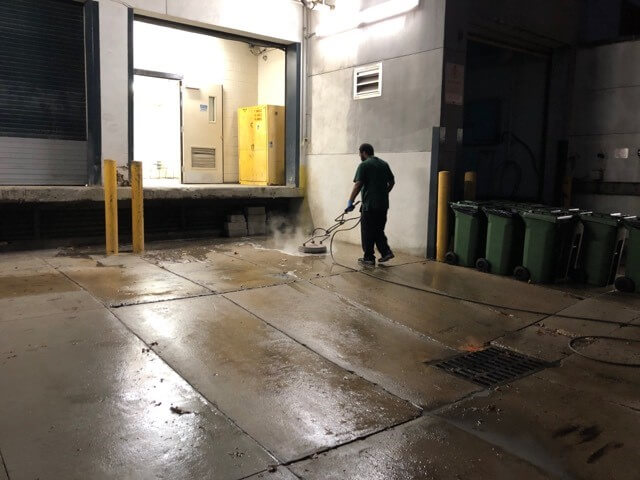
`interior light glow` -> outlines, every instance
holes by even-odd
[[[418,7],[420,0],[389,0],[383,3],[367,8],[352,15],[340,15],[333,12],[323,15],[323,19],[316,28],[315,34],[319,37],[330,36],[397,16],[408,12]]]
[[[412,10],[418,6],[420,0],[389,0],[389,1],[367,8],[361,11],[359,16],[361,24],[367,24],[376,22],[402,14]]]

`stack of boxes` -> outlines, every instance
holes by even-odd
[[[235,213],[226,216],[226,221],[224,225],[224,230],[225,236],[230,237],[241,237],[247,235],[247,223],[245,217],[242,213]]]
[[[245,212],[247,221],[248,235],[266,235],[266,212],[264,207],[246,207]]]
[[[245,207],[244,214],[237,212],[226,216],[226,221],[224,225],[224,232],[227,237],[240,237],[250,235],[266,235],[266,214],[265,207],[259,207]]]

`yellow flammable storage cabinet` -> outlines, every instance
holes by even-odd
[[[239,162],[239,183],[251,185],[285,185],[285,164],[284,160],[285,146],[284,138],[285,126],[285,106],[261,105],[260,106],[246,107],[238,109],[238,140]]]

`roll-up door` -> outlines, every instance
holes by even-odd
[[[69,0],[0,0],[0,185],[77,185],[86,183],[87,171],[84,17],[82,3]]]

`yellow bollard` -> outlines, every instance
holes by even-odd
[[[102,171],[105,207],[105,226],[106,248],[106,255],[118,254],[118,219],[117,176],[116,172],[117,166],[116,161],[105,159],[103,165],[103,173]]]
[[[436,260],[443,263],[445,256],[447,252],[449,240],[449,205],[451,186],[451,176],[449,171],[440,171],[438,175],[438,193],[437,216]]]
[[[135,161],[130,164],[131,197],[132,219],[132,241],[134,254],[140,254],[144,252],[144,219],[143,196],[142,162]]]
[[[477,176],[476,172],[470,171],[465,172],[464,179],[464,200],[476,200],[476,194]]]

